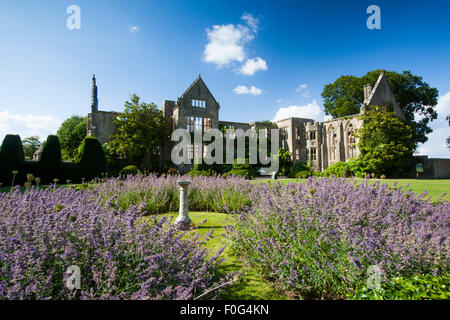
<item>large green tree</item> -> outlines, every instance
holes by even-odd
[[[57,132],[58,137],[61,145],[61,151],[63,159],[70,159],[75,157],[79,147],[81,143],[86,136],[87,128],[87,118],[75,115],[74,115],[64,121],[61,125]]]
[[[429,122],[437,118],[437,113],[434,108],[438,101],[438,90],[429,86],[420,76],[413,75],[410,71],[405,71],[401,73],[390,71],[384,71],[387,80],[391,88],[396,99],[405,115],[407,124],[413,128],[413,140],[415,144],[425,142],[429,139],[425,136],[433,131],[428,125]],[[337,79],[334,83],[328,84],[324,87],[322,94],[325,113],[335,118],[351,115],[359,113],[359,109],[364,100],[363,86],[367,84],[374,86],[382,70],[374,70],[361,77],[357,77],[349,75],[343,76]],[[420,120],[416,121],[414,117],[416,113],[422,116]]]
[[[126,157],[128,163],[140,166],[144,160],[148,160],[145,165],[150,165],[155,163],[159,153],[159,148],[164,140],[169,139],[169,134],[166,126],[166,122],[161,110],[153,103],[148,104],[144,102],[140,102],[140,98],[134,93],[130,100],[125,102],[125,109],[123,113],[118,113],[114,123],[117,125],[117,131],[109,145],[115,152]]]
[[[361,117],[363,121],[363,126],[356,132],[360,139],[359,142],[360,158],[363,164],[371,173],[375,173],[378,176],[384,174],[388,176],[400,176],[407,173],[402,171],[412,156],[415,145],[413,139],[414,129],[404,121],[397,117],[392,106],[375,106],[365,112]]]
[[[25,158],[30,159],[32,159],[33,156],[36,151],[40,148],[41,144],[41,143],[38,136],[30,136],[32,137],[25,138],[22,142]]]

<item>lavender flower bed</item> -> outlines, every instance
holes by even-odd
[[[190,181],[188,199],[190,211],[208,211],[226,213],[232,213],[242,210],[251,205],[249,195],[253,187],[248,181],[240,177],[229,177],[225,179],[212,177],[195,177],[172,175],[165,177],[158,177],[154,175],[145,176],[140,174],[135,176],[129,176],[125,179],[116,178],[108,179],[105,183],[93,185],[91,190],[94,198],[100,196],[106,201],[113,197],[120,208],[125,209],[133,205],[138,205],[144,214],[153,214],[164,213],[178,210],[179,202],[179,187],[177,182],[181,180]]]
[[[277,183],[273,185],[262,184],[251,194],[252,208],[235,217],[235,226],[229,228],[228,233],[233,251],[241,255],[263,274],[280,285],[282,289],[294,291],[306,298],[343,297],[367,280],[367,268],[377,264],[386,280],[394,276],[409,276],[415,274],[441,274],[449,271],[450,221],[450,204],[446,201],[435,204],[425,200],[426,194],[418,196],[409,192],[405,193],[400,189],[394,191],[386,185],[362,183],[358,185],[353,180],[328,178],[316,179],[310,178],[304,183],[295,183],[284,186]]]
[[[61,188],[57,189],[37,190],[33,189],[24,193],[17,190],[7,193],[0,194],[0,299],[191,299],[213,286],[214,269],[219,262],[218,258],[219,252],[208,258],[208,252],[197,237],[188,237],[184,234],[178,232],[164,219],[144,224],[137,206],[131,206],[124,211],[113,207],[114,200],[101,204],[92,197],[92,193]],[[65,270],[73,264],[81,269],[81,289],[72,291],[65,287]]]

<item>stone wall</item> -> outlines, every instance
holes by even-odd
[[[97,138],[101,144],[110,141],[112,136],[116,133],[116,126],[114,122],[114,118],[115,118],[117,114],[116,112],[98,111],[93,110],[88,116],[88,120],[87,135],[97,137]]]
[[[450,179],[450,159],[428,158],[428,156],[414,156],[412,160],[412,165],[411,163],[409,174],[412,177],[431,178]],[[416,173],[416,164],[423,164],[423,172]]]

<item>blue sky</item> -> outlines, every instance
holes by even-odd
[[[90,90],[92,73],[97,75],[100,109],[121,111],[130,94],[136,93],[146,102],[155,102],[159,107],[164,99],[175,100],[189,86],[199,73],[221,105],[220,120],[249,122],[287,116],[297,116],[324,120],[321,94],[324,85],[345,74],[360,76],[371,70],[380,68],[399,72],[410,70],[438,89],[440,94],[438,109],[441,118],[431,125],[435,130],[428,143],[419,148],[420,153],[436,157],[450,157],[450,153],[445,147],[445,137],[450,135],[450,130],[444,119],[450,112],[450,3],[446,1],[363,1],[118,1],[112,0],[78,1],[31,1],[1,0],[0,5],[0,138],[6,133],[19,133],[23,137],[37,135],[42,137],[55,132],[61,122],[72,114],[86,115],[90,110]],[[367,7],[374,4],[381,8],[381,30],[370,30],[366,27]],[[81,27],[78,31],[66,28],[67,7],[76,4],[81,9]]]

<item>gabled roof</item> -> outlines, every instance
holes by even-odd
[[[398,103],[393,93],[385,76],[384,72],[381,72],[379,77],[377,81],[370,94],[364,102],[363,104],[367,106],[383,105],[391,102],[398,117],[405,120],[405,116]]]
[[[212,94],[199,74],[197,78],[194,81],[185,91],[178,99],[179,100],[183,99],[185,95],[187,95],[189,91],[190,91],[197,85],[204,86],[208,92],[213,98],[219,107],[220,109],[220,105]]]

